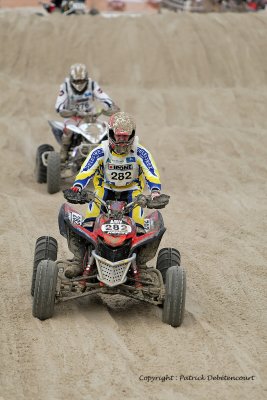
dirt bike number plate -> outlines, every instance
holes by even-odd
[[[111,222],[112,223],[107,223],[102,225],[101,229],[104,233],[111,234],[127,234],[131,232],[131,226],[122,222],[115,223]]]

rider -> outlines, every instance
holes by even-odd
[[[103,92],[98,83],[89,77],[86,66],[83,64],[76,63],[71,66],[70,69],[69,77],[66,77],[64,82],[60,87],[60,91],[55,104],[56,111],[64,118],[68,118],[64,121],[65,126],[62,137],[62,144],[60,152],[61,157],[61,161],[66,161],[70,144],[71,144],[73,133],[67,126],[71,124],[78,126],[82,118],[82,113],[87,112],[95,112],[94,100],[98,100],[103,104],[104,114],[109,115],[113,114],[115,112],[119,111],[119,109],[107,94]]]
[[[138,143],[138,138],[135,134],[136,130],[135,122],[132,116],[124,112],[118,112],[111,116],[109,122],[109,133],[108,140],[104,141],[88,155],[81,168],[71,188],[72,192],[78,192],[85,188],[93,178],[93,181],[96,195],[105,201],[110,200],[120,200],[128,202],[132,202],[134,198],[143,192],[145,181],[153,199],[160,196],[161,186],[159,174],[152,156],[148,150]],[[90,201],[83,224],[88,230],[92,230],[94,222],[100,211],[99,207],[93,202]],[[137,205],[130,214],[133,218],[137,226],[138,232],[144,233],[144,217],[142,208]],[[65,271],[66,276],[70,278],[80,275],[83,271],[82,266],[82,260],[76,259],[74,263]]]

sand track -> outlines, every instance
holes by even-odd
[[[267,178],[266,155],[267,56],[266,46],[267,20],[265,14],[241,15],[235,14],[191,15],[166,13],[149,17],[110,19],[85,17],[73,18],[28,16],[13,12],[0,14],[0,45],[1,63],[0,76],[1,188],[1,220],[0,241],[2,282],[1,301],[0,400],[136,399],[163,400],[212,399],[266,399],[266,359],[263,353],[266,348],[266,186]],[[57,215],[63,199],[61,194],[47,195],[45,186],[35,183],[33,173],[36,149],[39,144],[49,143],[57,147],[46,120],[57,118],[53,108],[59,86],[71,63],[76,61],[87,62],[91,74],[122,108],[136,116],[139,135],[143,144],[150,148],[160,169],[164,190],[171,195],[171,204],[163,213],[167,229],[161,247],[175,246],[182,252],[182,264],[187,268],[188,286],[185,321],[178,330],[162,324],[159,309],[122,298],[94,297],[58,305],[53,319],[42,322],[32,317],[30,289],[34,245],[37,237],[49,234],[58,239],[60,258],[69,255],[65,242],[58,232]],[[255,376],[255,381],[180,381],[180,375],[202,375]],[[147,383],[139,376],[161,376],[174,375],[174,381]]]

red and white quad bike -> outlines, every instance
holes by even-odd
[[[53,317],[55,303],[61,302],[97,293],[112,294],[119,294],[162,307],[162,321],[174,327],[180,326],[184,316],[186,288],[186,271],[180,264],[180,252],[173,248],[164,248],[159,251],[155,266],[147,266],[147,263],[155,257],[162,237],[166,230],[161,213],[157,210],[152,212],[146,217],[144,233],[139,234],[134,220],[129,216],[129,212],[138,205],[144,208],[164,208],[170,197],[163,194],[153,201],[150,196],[139,195],[129,204],[123,201],[104,201],[91,192],[74,193],[69,189],[64,191],[64,195],[68,202],[83,204],[94,201],[102,211],[94,223],[93,231],[89,231],[83,224],[83,219],[82,215],[65,202],[61,207],[58,220],[60,233],[67,239],[69,250],[76,256],[83,259],[83,275],[70,279],[66,278],[64,271],[71,261],[57,260],[57,240],[50,236],[44,236],[37,239],[36,243],[33,270],[31,293],[33,297],[33,316],[43,320]]]

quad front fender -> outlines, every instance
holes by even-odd
[[[85,228],[82,225],[83,218],[81,214],[77,212],[74,208],[70,207],[66,202],[61,207],[59,211],[58,220],[59,230],[61,235],[67,239],[69,231],[72,231],[75,235],[79,236],[84,239],[95,247],[96,245],[96,237],[94,233],[89,231]]]
[[[144,264],[153,259],[157,251],[162,238],[166,230],[161,213],[159,211],[155,211],[147,217],[147,222],[148,228],[146,233],[140,236],[137,236],[133,241],[133,246],[130,253],[137,252],[137,263]]]

